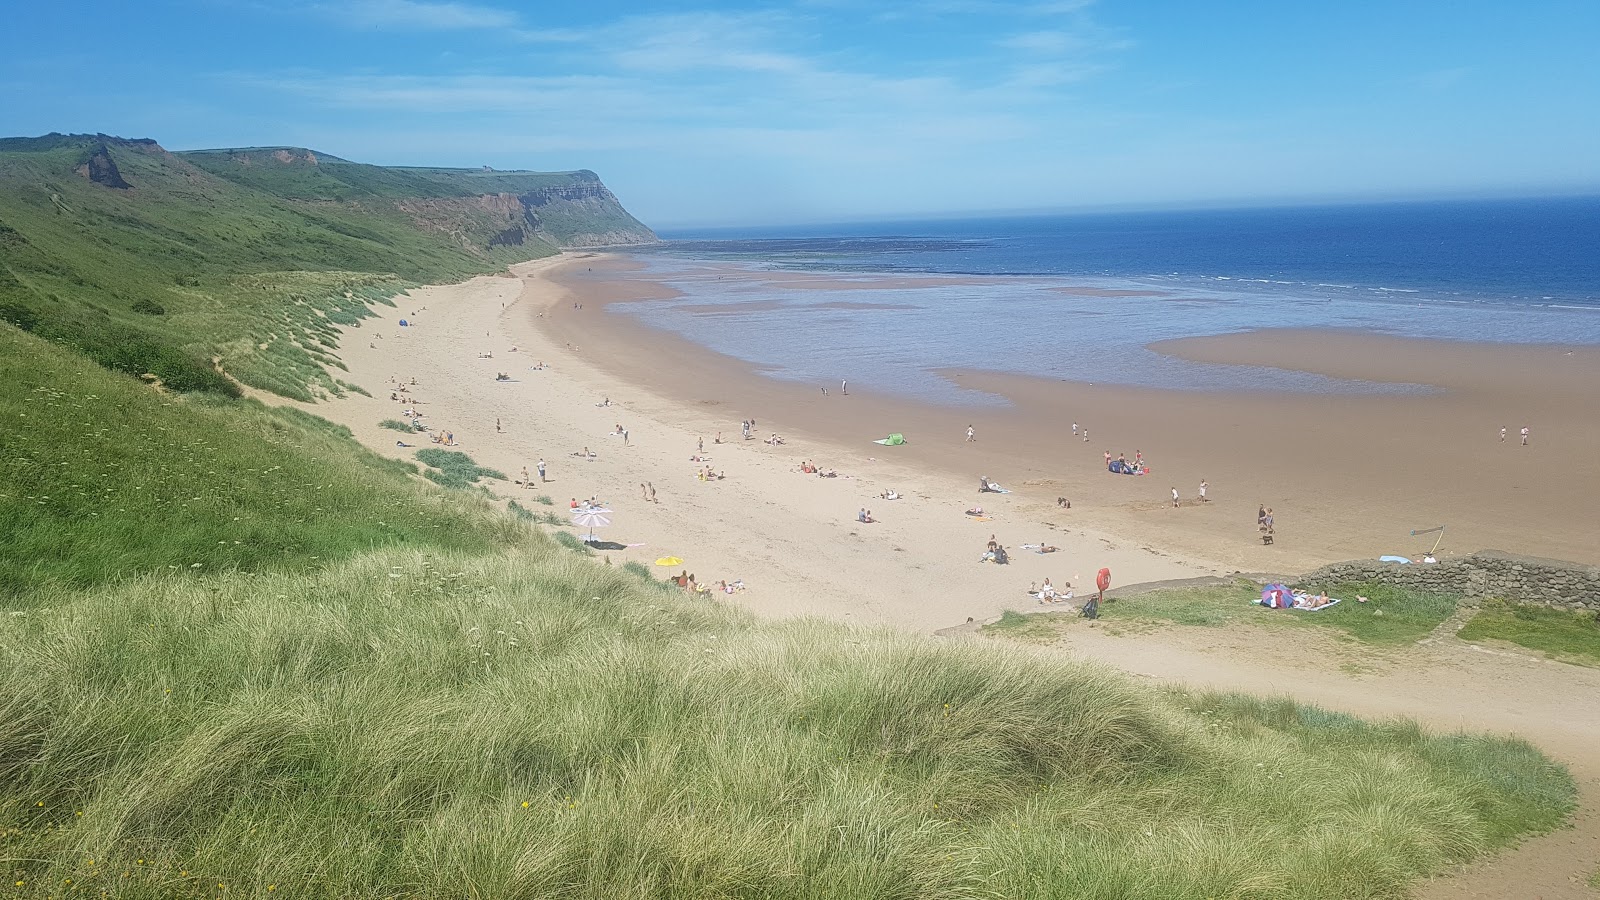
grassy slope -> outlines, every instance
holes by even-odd
[[[504,543],[519,531],[503,518],[485,518],[471,510],[472,503],[407,483],[406,467],[364,451],[341,428],[311,416],[246,402],[164,396],[131,379],[104,371],[83,358],[0,323],[0,531],[0,606],[50,603],[49,586],[87,586],[151,571],[303,568],[377,546],[414,545],[486,550]]]
[[[177,389],[229,392],[230,386],[210,369],[213,356],[240,381],[299,399],[346,389],[323,369],[332,364],[338,325],[356,324],[373,304],[418,283],[453,281],[553,252],[559,235],[531,236],[521,245],[489,246],[494,235],[508,226],[508,212],[472,199],[480,191],[587,183],[593,173],[480,173],[461,170],[397,170],[333,161],[328,167],[278,163],[267,154],[250,166],[217,154],[170,154],[151,144],[116,142],[103,145],[132,190],[119,190],[93,183],[74,170],[102,144],[63,138],[55,141],[0,141],[0,318],[82,350],[107,366],[134,374],[155,373]],[[641,229],[620,207],[597,204],[591,217],[568,209],[565,227],[614,228],[621,217]]]
[[[1579,665],[1600,666],[1600,623],[1595,614],[1490,602],[1483,605],[1457,636],[1463,640],[1474,641],[1488,639],[1505,641],[1542,652],[1554,659]]]
[[[119,897],[215,896],[219,882],[230,892],[292,896],[541,897],[1397,897],[1410,877],[1557,821],[1572,803],[1571,780],[1523,743],[1486,737],[1426,737],[1410,724],[1372,725],[1279,701],[1147,690],[1101,668],[989,645],[938,642],[817,623],[766,624],[540,543],[510,556],[378,551],[319,572],[150,579],[86,592],[0,623],[0,827],[9,873],[28,897],[115,884]]]

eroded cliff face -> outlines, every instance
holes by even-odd
[[[613,194],[597,179],[592,183],[544,187],[519,194],[505,193],[456,198],[417,198],[392,201],[396,207],[420,227],[449,234],[467,248],[487,250],[499,247],[526,246],[542,243],[555,248],[650,244],[658,240],[654,233],[627,213]]]
[[[114,160],[106,143],[102,142],[89,150],[84,160],[77,168],[77,173],[92,182],[107,187],[120,190],[128,190],[133,186],[124,179]]]
[[[573,183],[543,187],[522,193],[517,198],[527,215],[555,238],[559,247],[615,246],[655,243],[658,239],[654,232],[627,213],[617,198],[594,173],[586,171],[575,172]]]

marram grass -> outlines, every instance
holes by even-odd
[[[1370,724],[1284,701],[1149,689],[1095,666],[986,642],[948,643],[815,622],[766,623],[536,541],[527,549],[494,554],[393,549],[365,553],[319,571],[159,575],[84,591],[46,588],[35,606],[0,618],[0,886],[20,896],[369,896],[490,898],[795,897],[1393,897],[1419,875],[1559,821],[1573,804],[1569,776],[1522,742],[1482,736],[1430,736],[1409,723]]]

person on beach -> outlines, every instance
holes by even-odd
[[[648,498],[649,502],[656,503],[657,502],[656,490],[653,486],[653,482],[648,482],[646,483],[648,494]]]
[[[1084,428],[1082,432],[1082,439],[1085,443],[1089,442],[1089,434],[1087,428]]]
[[[966,441],[971,442],[975,441],[975,431],[973,426],[970,423],[966,431]]]
[[[821,388],[822,395],[827,397],[828,393],[825,386]]]
[[[523,466],[521,470],[521,483],[524,488],[531,487],[529,472],[527,467]]]
[[[1201,503],[1205,503],[1208,502],[1207,494],[1208,488],[1208,483],[1206,480],[1202,479],[1199,485],[1198,492],[1198,498]]]
[[[1508,430],[1505,426],[1500,429],[1500,442],[1502,443],[1506,442]]]
[[[1263,503],[1258,509],[1258,527],[1264,526],[1267,511]]]
[[[1171,496],[1173,508],[1179,508],[1180,503],[1178,490],[1175,486],[1171,488]]]
[[[641,493],[641,499],[646,502],[650,501],[647,487],[645,483],[640,483]]]
[[[1521,446],[1529,446],[1530,428],[1525,426],[1520,429]]]
[[[697,453],[703,453],[704,445],[703,436],[697,438]]]
[[[536,464],[536,469],[541,483],[546,482],[546,464],[543,458],[540,458]]]
[[[501,419],[497,416],[496,423],[496,429],[497,433],[504,433]]]
[[[1111,462],[1111,455],[1108,449],[1104,453],[1104,463],[1108,470],[1109,470]]]
[[[841,395],[848,395],[848,384],[847,380],[841,380]]]
[[[1075,419],[1072,423],[1072,433],[1074,437],[1078,436],[1079,432],[1079,426]]]

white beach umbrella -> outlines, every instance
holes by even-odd
[[[610,510],[599,508],[581,509],[573,514],[574,523],[580,527],[586,527],[590,530],[588,536],[592,541],[594,528],[607,526],[611,524],[609,516]]]

